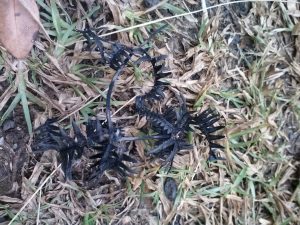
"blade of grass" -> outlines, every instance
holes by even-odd
[[[18,93],[20,94],[24,115],[26,122],[28,130],[30,136],[32,136],[33,132],[32,131],[32,126],[28,104],[26,92],[26,86],[24,76],[24,71],[22,67],[22,63],[20,60],[18,63],[18,71],[17,75],[19,80],[18,87]]]
[[[51,0],[50,2],[51,4],[51,11],[52,19],[55,30],[56,30],[58,39],[62,39],[60,38],[62,35],[61,31],[60,18],[58,9],[56,5],[56,1]]]
[[[201,107],[206,97],[207,93],[207,88],[196,101],[193,107],[195,109],[197,109]]]
[[[234,185],[230,188],[234,188],[239,186],[239,185],[242,181],[247,175],[247,172],[248,168],[246,167],[244,167],[237,177],[233,184]]]
[[[256,131],[264,127],[265,125],[263,124],[252,128],[251,128],[244,130],[243,131],[230,134],[229,133],[229,137],[230,139],[235,138],[251,133]]]
[[[29,100],[33,103],[34,103],[39,106],[43,108],[47,107],[46,106],[45,102],[44,102],[39,98],[34,95],[28,91],[26,89],[26,94]]]
[[[7,110],[5,111],[0,120],[0,125],[2,125],[2,124],[8,117],[12,112],[20,101],[21,97],[20,93],[18,93],[15,97],[13,101],[11,103]]]

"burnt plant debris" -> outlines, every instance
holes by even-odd
[[[122,161],[135,162],[134,159],[124,154],[126,150],[126,146],[124,143],[116,141],[109,145],[109,134],[107,129],[102,126],[99,120],[95,120],[89,119],[86,125],[86,133],[87,137],[84,136],[75,122],[73,120],[72,124],[74,135],[72,138],[64,129],[54,124],[57,120],[53,119],[49,119],[35,131],[35,138],[32,146],[33,152],[42,152],[48,150],[55,150],[59,152],[62,168],[65,174],[66,179],[72,179],[72,172],[71,170],[73,161],[81,157],[85,149],[89,149],[96,153],[91,157],[95,162],[92,167],[96,169],[94,174],[100,175],[106,170],[114,170],[125,176],[132,172]],[[120,137],[122,132],[119,130],[113,134],[119,134]],[[105,151],[108,145],[111,149],[109,151]],[[118,136],[113,138],[119,138]],[[94,179],[95,175],[92,176]]]
[[[165,163],[170,163],[171,168],[174,157],[180,150],[185,149],[189,149],[193,146],[186,142],[187,133],[190,129],[189,124],[190,119],[190,115],[186,109],[185,104],[180,107],[177,111],[173,108],[167,108],[164,114],[154,112],[147,108],[142,100],[146,100],[142,96],[138,96],[136,100],[136,107],[139,114],[147,117],[151,127],[154,131],[160,135],[165,137],[157,142],[155,147],[149,151],[150,155],[161,157],[167,156]]]
[[[75,132],[74,138],[70,137],[63,128],[59,127],[55,125],[56,119],[48,119],[45,123],[38,128],[35,133],[36,133],[32,149],[34,152],[43,151],[49,150],[49,149],[58,151],[59,152],[63,170],[65,174],[66,179],[70,179],[72,177],[71,170],[73,160],[81,157],[86,141],[85,137],[84,137],[75,123],[72,123],[74,130],[74,134]]]
[[[179,151],[186,149],[191,149],[193,146],[187,142],[187,136],[189,131],[193,131],[192,126],[196,129],[199,129],[205,137],[208,142],[210,150],[209,153],[209,161],[217,160],[224,159],[217,156],[217,149],[222,149],[224,147],[214,141],[224,139],[224,135],[214,135],[213,133],[224,128],[224,126],[215,126],[214,124],[220,120],[220,116],[213,109],[208,109],[198,115],[192,115],[188,112],[185,101],[182,96],[178,97],[180,104],[179,108],[167,108],[164,113],[157,113],[152,111],[145,106],[147,100],[153,101],[153,98],[147,98],[148,94],[144,96],[138,96],[136,99],[136,106],[137,110],[140,115],[146,116],[151,125],[152,130],[164,137],[157,141],[156,147],[149,151],[149,154],[160,157],[167,156],[165,163],[169,163],[170,168],[171,168],[174,157]],[[151,89],[151,96],[162,96],[160,92],[155,94]]]
[[[208,142],[210,150],[209,153],[209,161],[219,160],[223,160],[223,158],[219,157],[217,154],[217,150],[225,148],[221,145],[215,142],[216,141],[224,138],[224,136],[222,135],[214,135],[213,133],[224,128],[224,126],[215,126],[214,124],[220,120],[220,115],[215,111],[209,108],[198,115],[193,117],[192,116],[191,124],[195,125],[205,136],[205,137]]]
[[[135,171],[126,166],[125,162],[136,163],[135,159],[128,155],[128,142],[139,140],[145,140],[150,139],[154,140],[154,147],[147,152],[151,157],[164,158],[167,165],[171,168],[175,155],[185,149],[190,149],[194,146],[187,142],[187,138],[188,132],[192,132],[196,129],[200,130],[205,136],[209,144],[210,149],[209,154],[209,160],[217,160],[222,158],[217,156],[216,149],[222,149],[222,146],[214,142],[225,137],[220,135],[211,134],[223,128],[223,126],[213,126],[221,118],[213,110],[208,109],[198,115],[193,115],[188,111],[184,97],[182,95],[174,94],[179,104],[178,108],[167,107],[163,113],[154,111],[152,106],[166,97],[164,91],[168,88],[168,84],[161,80],[172,74],[166,71],[164,64],[165,56],[152,57],[148,52],[148,48],[144,47],[147,42],[152,39],[152,37],[166,27],[163,26],[152,34],[146,42],[137,47],[132,48],[116,42],[111,42],[101,38],[88,27],[84,31],[79,31],[86,39],[88,49],[92,49],[93,45],[95,51],[99,52],[100,59],[100,63],[108,66],[112,69],[116,71],[109,85],[106,100],[106,121],[101,123],[98,119],[94,120],[89,119],[86,125],[86,137],[73,120],[72,125],[74,133],[73,137],[67,134],[65,130],[54,124],[56,119],[49,119],[37,129],[33,145],[33,151],[45,151],[51,149],[58,151],[60,155],[62,166],[66,179],[72,179],[72,162],[82,156],[85,149],[90,149],[96,153],[90,158],[95,161],[91,168],[95,168],[91,174],[91,179],[99,177],[107,170],[114,170],[123,176],[131,175]],[[138,114],[147,118],[149,126],[149,130],[154,131],[156,135],[151,135],[139,137],[128,137],[124,136],[122,127],[118,127],[117,124],[112,122],[111,103],[112,92],[116,81],[125,68],[130,65],[137,66],[144,62],[150,63],[153,70],[154,84],[152,89],[144,95],[136,97],[135,107]]]
[[[177,194],[177,185],[175,179],[171,178],[172,177],[167,177],[164,183],[164,186],[163,187],[165,195],[167,198],[168,199],[173,202],[175,201]]]
[[[113,132],[109,133],[109,129],[102,127],[100,121],[96,119],[97,120],[89,120],[87,127],[88,132],[87,133],[88,138],[90,134],[94,138],[88,142],[93,143],[87,146],[99,152],[90,158],[95,160],[93,167],[97,167],[90,179],[96,178],[102,175],[104,171],[109,170],[114,170],[123,176],[126,176],[135,172],[124,164],[123,161],[135,163],[136,161],[135,159],[127,155],[126,154],[127,150],[127,146],[126,142],[122,141],[123,135],[122,129],[118,128],[114,128]]]

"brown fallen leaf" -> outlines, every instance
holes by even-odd
[[[0,0],[0,42],[7,50],[9,52],[15,57],[19,59],[25,58],[28,54],[33,46],[33,42],[36,36],[39,29],[39,25],[35,18],[39,18],[39,11],[37,6],[35,0],[28,0],[21,2],[18,0]],[[27,9],[31,9],[30,13]]]

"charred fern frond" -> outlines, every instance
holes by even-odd
[[[60,128],[54,124],[56,121],[56,119],[47,119],[46,122],[35,130],[35,136],[32,148],[33,151],[43,152],[44,151],[51,149],[57,150],[58,146],[56,142],[53,138],[53,136],[60,136]]]
[[[165,69],[164,66],[163,61],[165,58],[165,56],[159,56],[161,57],[152,58],[151,62],[153,66],[153,73],[154,81],[153,88],[147,93],[143,96],[144,100],[152,102],[154,101],[158,101],[162,100],[165,96],[164,93],[164,89],[167,84],[166,83],[161,81],[160,79],[164,78],[170,75],[172,73],[168,72],[165,72],[164,69]]]
[[[221,150],[225,147],[215,142],[224,138],[224,135],[218,135],[212,134],[224,128],[224,126],[215,126],[214,124],[220,120],[220,116],[216,112],[211,109],[208,109],[197,116],[192,116],[186,111],[181,107],[177,113],[173,108],[167,109],[165,113],[161,114],[153,112],[147,109],[143,109],[139,114],[146,116],[153,130],[159,134],[157,135],[165,136],[165,138],[160,140],[156,142],[155,147],[149,151],[149,154],[154,156],[161,157],[167,156],[165,162],[171,165],[174,157],[180,150],[186,149],[190,149],[192,146],[186,141],[188,132],[191,131],[190,125],[193,125],[203,133],[209,145],[209,161],[222,160],[224,159],[217,155],[217,149]]]
[[[97,137],[94,141],[93,149],[97,150],[98,153],[90,157],[96,161],[93,166],[97,170],[93,174],[91,180],[102,175],[104,171],[109,170],[113,170],[117,172],[123,176],[131,175],[134,171],[130,169],[123,163],[123,161],[128,162],[137,162],[125,153],[128,152],[127,147],[125,142],[121,141],[123,134],[122,130],[118,128],[114,128],[113,132],[111,134],[107,133],[100,141]],[[99,129],[99,125],[96,125],[97,128],[93,130],[99,134],[104,131],[108,132],[107,128],[104,130]]]
[[[105,152],[103,151],[91,157],[92,159],[96,160],[96,161],[92,167],[96,167],[96,170],[92,175],[90,179],[95,179],[93,178],[99,177],[107,170],[113,170],[120,174],[120,175],[124,177],[132,175],[135,172],[123,163],[126,162],[136,163],[136,160],[122,152],[117,152],[115,148],[106,156],[104,156]]]
[[[108,64],[110,68],[111,68],[117,71],[123,66],[128,64],[134,55],[138,59],[131,63],[138,65],[145,61],[151,62],[152,57],[147,53],[148,49],[141,47],[135,47],[133,48],[122,44],[117,42],[111,42],[99,37],[97,34],[88,27],[83,30],[76,30],[84,36],[88,45],[88,49],[91,49],[92,45],[95,45],[95,51],[99,52],[100,56],[100,62],[103,64]],[[110,48],[105,48],[103,44],[110,45]]]
[[[171,168],[175,155],[184,149],[190,149],[192,146],[188,143],[186,141],[187,132],[190,130],[189,126],[190,120],[190,116],[186,108],[185,102],[182,96],[180,96],[180,106],[177,111],[173,108],[167,108],[163,114],[155,112],[149,109],[153,103],[163,100],[165,96],[164,91],[166,84],[160,80],[160,79],[170,75],[170,73],[162,72],[164,68],[160,61],[164,59],[164,57],[160,57],[158,58],[154,58],[152,62],[154,69],[154,84],[152,89],[147,93],[145,95],[136,97],[136,109],[139,114],[146,117],[152,128],[159,136],[164,137],[159,140],[155,143],[155,147],[149,151],[149,155],[166,158],[165,163],[169,165],[169,168]]]
[[[42,125],[36,129],[34,142],[32,148],[34,152],[51,150],[55,150],[59,153],[63,171],[64,171],[66,179],[72,179],[72,161],[81,157],[85,148],[88,148],[99,153],[93,155],[92,159],[98,159],[95,165],[98,176],[99,176],[106,170],[114,170],[122,175],[127,175],[131,173],[131,170],[121,161],[134,162],[135,160],[124,154],[127,151],[125,143],[120,142],[119,140],[123,135],[120,129],[113,130],[113,134],[110,138],[107,128],[102,126],[99,120],[93,120],[89,119],[86,125],[86,131],[87,139],[82,133],[77,125],[72,121],[72,125],[74,133],[74,137],[68,135],[65,130],[54,124],[57,120],[53,119],[49,119]]]
[[[95,50],[99,51],[102,63],[107,63],[110,67],[116,71],[109,85],[106,100],[106,117],[107,121],[108,137],[107,144],[103,153],[100,154],[101,158],[99,162],[100,163],[99,170],[100,175],[106,169],[104,168],[109,168],[114,165],[116,166],[120,165],[123,169],[127,169],[122,164],[114,163],[118,160],[123,159],[123,154],[125,150],[123,144],[118,141],[121,137],[117,130],[114,126],[112,122],[111,105],[111,99],[114,85],[120,75],[130,61],[133,65],[139,65],[143,62],[149,62],[152,64],[154,72],[159,73],[160,68],[155,64],[156,60],[151,57],[147,52],[148,49],[141,47],[143,46],[133,48],[123,45],[117,42],[113,43],[105,41],[99,37],[88,27],[83,31],[78,31],[83,34],[86,39],[88,43],[89,49],[93,42],[96,46]],[[104,42],[110,44],[110,48],[104,48]],[[138,59],[133,60],[134,56]]]
[[[217,143],[215,143],[215,141],[223,139],[225,137],[222,135],[214,135],[213,133],[220,130],[224,128],[224,126],[215,126],[214,124],[220,120],[220,118],[219,114],[215,111],[209,108],[201,113],[198,116],[194,116],[192,120],[192,124],[197,126],[199,130],[203,133],[205,137],[208,142],[210,150],[209,153],[209,161],[221,160],[222,158],[217,156],[216,150],[220,148],[220,150],[224,148],[223,146]]]
[[[74,137],[70,137],[65,130],[53,124],[57,121],[54,119],[48,119],[44,124],[37,128],[35,136],[35,140],[32,147],[33,151],[40,151],[55,150],[59,152],[60,157],[63,171],[64,171],[66,179],[71,179],[72,177],[71,169],[73,160],[81,157],[85,146],[88,144],[85,137],[81,132],[78,126],[73,121],[72,125],[74,130]]]
[[[164,114],[157,113],[150,110],[146,108],[143,101],[144,97],[139,95],[136,100],[136,106],[140,115],[146,116],[146,117],[150,124],[152,129],[160,135],[165,137],[156,142],[155,147],[149,151],[149,154],[158,157],[162,157],[166,158],[165,163],[171,167],[175,156],[177,153],[184,149],[190,149],[192,146],[188,143],[186,141],[187,134],[189,130],[190,116],[186,110],[185,103],[181,104],[177,111],[173,108],[168,108]]]
[[[155,128],[156,126],[156,130],[158,129],[160,134],[171,134],[173,129],[173,125],[167,120],[164,117],[164,115],[156,113],[148,109],[145,105],[143,96],[140,96],[136,97],[136,108],[139,114],[143,116],[146,116],[148,120]]]
[[[176,118],[170,115],[165,115],[164,120],[168,122],[168,125],[171,125],[171,129],[167,130],[165,129],[166,125],[164,121],[160,120],[160,115],[158,114],[156,118],[152,117],[153,118],[148,117],[153,129],[157,132],[162,135],[168,135],[168,137],[163,140],[159,140],[156,144],[156,147],[149,151],[149,155],[163,156],[167,156],[166,163],[170,163],[170,167],[176,154],[180,151],[185,149],[189,149],[192,147],[187,141],[187,134],[190,129],[189,124],[190,115],[187,113],[176,113]],[[158,124],[157,121],[161,121]],[[169,113],[173,111],[170,110]]]
[[[183,96],[177,96],[180,106],[178,110],[171,108],[167,108],[163,114],[155,112],[149,109],[154,101],[161,101],[164,97],[163,89],[161,87],[166,85],[159,83],[160,81],[155,80],[153,88],[149,92],[142,96],[138,96],[136,99],[136,109],[139,114],[146,117],[150,124],[152,129],[159,135],[167,137],[156,142],[155,148],[149,151],[149,154],[159,157],[167,156],[166,163],[172,164],[175,155],[181,150],[191,148],[192,146],[186,142],[188,131],[191,131],[190,125],[195,125],[204,135],[209,145],[210,150],[208,161],[223,159],[217,156],[217,149],[221,149],[224,147],[215,142],[225,137],[221,135],[214,135],[213,133],[225,127],[223,126],[217,126],[213,125],[221,118],[214,110],[209,109],[196,116],[191,116],[187,109]]]

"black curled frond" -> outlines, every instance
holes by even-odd
[[[123,177],[132,175],[135,172],[123,162],[127,162],[136,163],[136,160],[122,152],[118,152],[117,150],[113,148],[109,152],[106,156],[104,151],[97,154],[91,157],[92,159],[96,160],[96,161],[92,167],[96,167],[96,170],[91,177],[91,179],[93,179],[97,177],[99,177],[107,170],[113,170],[120,174]]]
[[[93,168],[96,168],[93,174],[91,179],[98,178],[107,170],[113,170],[117,172],[123,176],[132,175],[132,170],[127,167],[123,162],[135,162],[135,160],[126,154],[127,150],[126,143],[120,141],[124,136],[122,129],[113,127],[111,131],[109,131],[107,123],[105,123],[103,127],[98,119],[94,120],[89,119],[87,125],[87,135],[90,148],[94,149],[97,153],[90,158],[96,161],[93,166]]]
[[[171,134],[174,128],[172,124],[166,119],[164,117],[162,114],[156,113],[150,110],[146,107],[145,106],[143,101],[143,97],[139,96],[136,99],[136,107],[138,111],[139,114],[143,116],[146,116],[148,120],[152,125],[154,129],[162,134]]]
[[[174,157],[181,149],[188,149],[193,146],[186,142],[188,132],[191,131],[190,125],[195,125],[205,136],[209,144],[210,149],[209,154],[209,161],[223,159],[217,156],[217,149],[221,149],[224,147],[214,141],[222,139],[224,135],[215,135],[213,133],[225,127],[223,126],[215,126],[214,124],[219,121],[220,117],[215,111],[209,109],[193,117],[187,109],[184,97],[181,94],[176,96],[179,103],[179,108],[167,107],[164,113],[158,113],[149,109],[154,101],[161,101],[164,96],[163,89],[160,89],[164,84],[157,80],[155,80],[155,85],[149,92],[142,96],[138,96],[136,99],[136,109],[139,114],[146,117],[151,126],[152,130],[160,135],[164,135],[166,138],[156,141],[154,148],[149,151],[149,154],[158,157],[167,157],[165,161],[167,163],[172,164]]]
[[[63,171],[64,171],[66,179],[72,179],[72,161],[81,157],[85,148],[88,148],[97,152],[91,159],[98,159],[96,164],[98,177],[106,170],[114,170],[123,175],[128,175],[133,171],[127,167],[123,162],[136,162],[131,157],[125,154],[127,150],[125,142],[120,141],[123,136],[122,130],[114,128],[111,135],[111,137],[107,128],[107,124],[102,125],[98,119],[95,120],[89,119],[86,125],[86,131],[87,139],[75,122],[72,122],[74,136],[72,137],[62,128],[54,124],[57,121],[53,119],[49,119],[42,125],[36,129],[34,142],[32,148],[34,152],[40,151],[55,150],[59,153]]]
[[[83,134],[75,122],[72,122],[74,135],[70,136],[66,131],[55,124],[56,119],[49,119],[35,131],[35,138],[32,147],[33,151],[40,151],[55,150],[59,152],[63,170],[65,174],[66,179],[71,179],[72,171],[72,162],[83,155],[85,149],[91,150],[94,154],[91,159],[94,160],[92,178],[98,178],[107,170],[113,170],[123,176],[131,175],[135,172],[128,165],[128,163],[136,163],[135,159],[128,155],[128,142],[138,140],[154,139],[154,145],[152,149],[148,151],[149,156],[165,158],[164,162],[171,167],[175,156],[182,150],[192,148],[192,145],[187,142],[187,138],[192,126],[200,130],[206,138],[210,146],[209,160],[217,160],[222,158],[217,156],[217,149],[224,148],[216,142],[225,136],[214,134],[225,126],[215,126],[221,117],[216,112],[210,109],[206,110],[198,115],[192,116],[187,108],[185,100],[182,95],[175,95],[179,103],[177,107],[165,107],[162,112],[155,110],[154,104],[161,102],[165,97],[165,91],[169,85],[163,80],[172,73],[166,71],[165,64],[166,56],[151,57],[148,52],[149,48],[145,46],[153,36],[166,27],[164,26],[154,32],[147,41],[136,47],[130,47],[117,42],[112,42],[100,37],[91,29],[87,26],[84,30],[79,31],[85,38],[90,51],[94,46],[94,50],[99,53],[101,64],[106,65],[116,71],[109,85],[106,97],[106,122],[101,122],[97,119],[89,119],[86,124],[86,135]],[[145,62],[151,64],[153,71],[154,84],[152,89],[144,95],[136,97],[135,107],[138,114],[147,118],[148,123],[150,130],[157,134],[148,136],[136,137],[125,137],[121,129],[112,120],[111,102],[114,86],[120,76],[128,65],[139,66]]]
[[[174,158],[177,153],[184,149],[189,149],[193,146],[186,142],[187,133],[190,130],[189,125],[191,117],[186,108],[185,101],[180,101],[180,106],[177,108],[167,108],[164,113],[157,113],[152,111],[146,107],[144,102],[145,96],[138,96],[136,99],[136,107],[139,114],[145,116],[149,122],[152,128],[155,132],[165,137],[155,142],[155,147],[148,152],[148,154],[153,156],[166,158],[165,163],[171,166]]]
[[[42,125],[36,129],[35,134],[35,140],[32,146],[32,150],[36,152],[37,151],[57,150],[59,153],[62,165],[62,168],[65,174],[66,179],[71,179],[72,176],[71,171],[72,165],[72,161],[77,158],[80,158],[82,154],[87,142],[85,136],[81,132],[78,126],[73,121],[72,125],[74,130],[74,137],[69,136],[64,129],[54,124],[57,121],[53,119],[49,119]]]
[[[162,57],[156,57],[151,59],[151,61],[153,68],[153,72],[154,82],[153,87],[149,92],[144,95],[144,99],[151,102],[156,101],[160,101],[165,98],[164,91],[164,90],[167,85],[168,84],[160,80],[170,75],[172,73],[165,71],[165,70],[163,62],[166,57],[164,56],[160,56]]]
[[[54,124],[56,121],[56,119],[47,119],[46,122],[35,130],[35,136],[32,148],[33,151],[38,152],[42,152],[51,149],[56,150],[58,149],[58,145],[57,144],[53,138],[53,136],[59,136],[60,134],[60,128]]]
[[[106,170],[113,170],[119,173],[120,175],[125,176],[133,174],[133,170],[129,169],[124,163],[125,162],[134,162],[136,161],[125,153],[128,152],[128,147],[126,142],[122,141],[122,139],[124,136],[123,130],[119,128],[114,128],[112,135],[110,137],[108,145],[106,147],[105,151],[97,155],[102,157],[99,161],[98,168],[98,175],[102,175],[102,173]]]
[[[224,128],[224,126],[215,126],[214,124],[220,120],[220,115],[215,111],[209,108],[201,113],[197,116],[194,116],[192,120],[192,124],[197,126],[198,129],[203,133],[205,137],[208,142],[210,150],[209,155],[209,161],[219,160],[224,158],[222,158],[217,156],[216,150],[218,149],[222,149],[225,148],[221,145],[215,142],[215,141],[223,139],[225,137],[222,135],[214,135],[213,133],[220,130]]]
[[[143,62],[150,62],[154,66],[152,57],[148,53],[148,48],[143,46],[159,32],[167,26],[164,26],[160,28],[152,34],[148,40],[147,40],[141,45],[137,47],[130,47],[122,44],[118,42],[114,42],[114,43],[107,41],[99,36],[87,26],[84,30],[76,30],[79,32],[85,37],[89,49],[91,49],[91,45],[95,45],[95,51],[98,51],[101,57],[101,64],[108,64],[110,68],[111,68],[117,71],[124,65],[127,65],[128,62],[131,61],[133,56],[136,56],[136,60],[131,62],[134,65],[139,65]],[[107,49],[104,44],[111,46]]]

